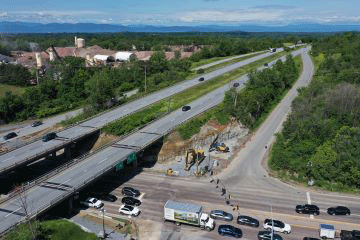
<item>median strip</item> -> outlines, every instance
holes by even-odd
[[[287,54],[287,52],[280,52],[244,66],[207,81],[201,84],[162,100],[133,114],[115,121],[107,125],[103,129],[105,132],[119,136],[130,132],[137,128],[140,128],[150,122],[160,118],[184,105],[193,101],[208,93],[213,91],[218,88],[251,71],[253,71],[264,64],[277,59]]]

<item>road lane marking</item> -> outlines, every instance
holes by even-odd
[[[142,199],[145,194],[146,193],[141,193],[141,194],[138,198],[139,200],[143,200]]]
[[[10,213],[5,216],[6,217],[7,217],[17,211],[21,209],[23,207],[19,207],[19,208]]]
[[[309,192],[306,192],[308,204],[312,205],[311,204],[310,192],[309,194]]]
[[[10,157],[2,161],[2,162],[6,162],[14,158],[14,156],[13,156],[11,157]]]
[[[308,204],[311,204],[311,201],[310,194],[311,193],[307,192],[306,193]],[[310,214],[310,219],[314,219],[314,215],[312,214]]]

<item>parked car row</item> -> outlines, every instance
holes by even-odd
[[[320,214],[320,210],[318,206],[309,204],[305,204],[303,205],[297,205],[295,209],[295,210],[297,213],[310,214],[318,215]],[[327,209],[327,213],[331,215],[350,215],[351,213],[350,209],[346,207],[342,206],[338,206],[334,207],[331,207]]]
[[[259,231],[258,236],[258,240],[264,240],[271,239],[271,234],[273,238],[275,240],[282,240],[281,236],[277,234],[273,234],[272,232],[291,233],[291,226],[278,220],[266,219],[265,218],[263,226],[266,231]],[[230,225],[220,225],[218,228],[218,233],[221,235],[225,235],[234,237],[238,238],[242,237],[242,233],[241,229],[235,227]],[[244,215],[239,215],[235,221],[240,225],[245,225],[253,227],[259,227],[260,224],[258,220],[252,217]],[[212,210],[209,214],[211,218],[231,222],[234,218],[232,214],[221,210]]]
[[[279,220],[269,219],[269,218],[264,220],[263,226],[266,231],[258,231],[258,240],[282,240],[283,238],[279,235],[273,232],[277,232],[289,234],[291,233],[291,226]],[[225,235],[234,237],[238,238],[242,237],[242,233],[241,229],[235,227],[230,225],[220,225],[217,232],[221,235]],[[296,213],[312,214],[319,215],[320,211],[318,206],[309,204],[305,204],[303,205],[297,205],[295,209]],[[232,214],[221,210],[212,210],[209,214],[211,218],[231,222],[234,218]],[[236,222],[241,225],[246,225],[254,227],[259,227],[259,221],[256,219],[248,216],[242,215],[238,215]],[[331,215],[350,215],[351,213],[350,209],[341,205],[336,207],[332,207],[327,209],[327,213]],[[335,234],[335,230],[331,225],[325,224],[320,224],[320,236],[330,238]],[[303,240],[318,240],[317,238],[305,237],[304,236]]]
[[[135,216],[139,215],[141,211],[140,210],[137,206],[141,205],[141,201],[135,197],[140,197],[140,191],[134,188],[128,187],[124,187],[122,190],[122,194],[126,196],[122,198],[121,202],[123,203],[118,210],[120,214]],[[88,207],[93,207],[97,209],[103,208],[104,204],[101,200],[112,202],[115,202],[117,199],[117,197],[111,194],[106,193],[88,192],[87,195],[91,195],[91,197],[89,197],[85,200],[80,201],[80,203]]]

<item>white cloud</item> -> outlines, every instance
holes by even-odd
[[[282,15],[281,11],[240,11],[236,12],[216,11],[197,11],[185,13],[179,16],[179,19],[184,22],[269,22],[278,21],[282,19]]]

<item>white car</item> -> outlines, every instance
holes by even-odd
[[[90,197],[88,198],[84,201],[80,201],[80,203],[85,205],[89,207],[93,207],[98,209],[104,206],[104,204],[99,200],[95,198]]]
[[[119,213],[127,215],[136,216],[137,216],[141,213],[140,212],[139,208],[134,206],[123,204],[119,209]]]
[[[288,233],[287,234],[291,233],[291,226],[288,224],[286,224],[278,220],[273,220],[272,222],[272,219],[265,219],[264,224],[264,229],[271,231],[273,227],[273,231],[284,233]]]

